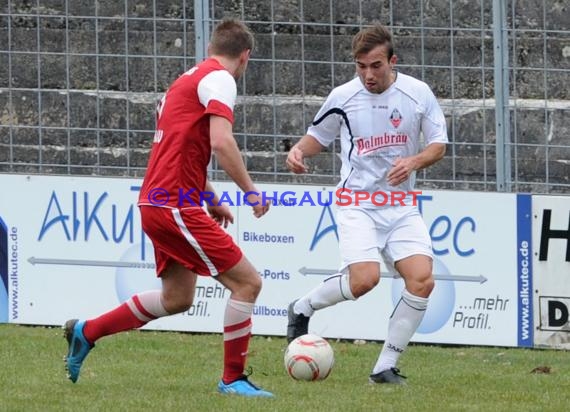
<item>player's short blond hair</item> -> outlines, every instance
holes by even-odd
[[[212,54],[226,56],[232,58],[238,58],[242,52],[246,50],[253,50],[254,44],[254,36],[250,29],[242,22],[236,19],[226,19],[217,25],[212,34],[210,42],[210,49]]]
[[[394,53],[392,41],[392,36],[389,30],[385,27],[379,24],[366,28],[359,31],[354,37],[352,43],[352,50],[353,58],[355,59],[360,55],[369,53],[371,50],[380,45],[386,45],[388,50],[388,60],[392,57]]]

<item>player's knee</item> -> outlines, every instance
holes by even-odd
[[[433,276],[429,275],[422,278],[422,279],[412,283],[408,288],[408,291],[414,295],[425,298],[429,297],[434,288],[435,284],[434,281]]]
[[[369,292],[371,290],[379,283],[380,278],[379,274],[370,274],[369,276],[363,277],[359,277],[355,282],[351,282],[351,291],[354,297],[358,298]]]
[[[256,274],[256,276],[252,276],[252,278],[250,282],[249,283],[249,287],[251,291],[252,295],[253,295],[257,298],[262,288],[262,281],[261,277]]]
[[[193,303],[193,297],[180,294],[163,294],[162,301],[164,308],[168,313],[173,314],[180,313],[189,310]]]
[[[428,297],[432,292],[435,286],[435,284],[433,276],[429,276],[429,277],[424,283],[424,287],[423,287],[425,295],[425,297]]]
[[[249,301],[255,300],[258,296],[261,290],[262,286],[262,281],[260,276],[255,271],[255,273],[247,277],[245,281],[240,282],[237,286],[234,292],[238,294],[242,299]]]

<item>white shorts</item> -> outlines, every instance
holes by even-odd
[[[377,209],[366,209],[346,208],[340,207],[337,213],[337,221],[339,232],[339,240],[341,259],[341,266],[340,271],[346,273],[350,264],[361,262],[381,262],[380,253],[385,263],[393,267],[394,263],[400,260],[413,255],[425,255],[433,258],[432,243],[425,223],[416,207],[396,207]]]

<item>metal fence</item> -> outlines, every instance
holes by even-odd
[[[235,134],[249,169],[257,181],[335,184],[339,174],[338,143],[310,162],[311,174],[293,177],[283,165],[288,148],[302,135],[328,92],[355,75],[350,53],[350,38],[362,27],[378,21],[393,29],[399,70],[424,80],[434,89],[448,120],[450,142],[445,159],[418,175],[420,187],[480,190],[523,191],[538,193],[568,192],[570,188],[570,48],[570,0],[379,0],[226,0],[109,0],[87,1],[56,0],[0,1],[0,172],[143,176],[154,129],[154,108],[157,100],[177,76],[205,56],[210,30],[223,17],[240,17],[255,31],[257,45],[247,73],[239,82]],[[226,177],[213,162],[211,174],[216,180]]]

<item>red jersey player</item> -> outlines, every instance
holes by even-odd
[[[66,361],[69,377],[73,382],[77,381],[82,363],[96,341],[102,337],[142,326],[152,320],[188,310],[193,304],[197,275],[212,276],[231,292],[224,315],[224,371],[217,388],[220,392],[252,397],[273,397],[271,393],[251,384],[244,371],[251,331],[252,308],[261,289],[261,278],[233,240],[221,227],[233,222],[233,217],[227,205],[220,204],[216,195],[208,208],[209,216],[200,206],[200,193],[214,191],[207,179],[207,167],[213,151],[220,165],[244,192],[258,192],[246,169],[232,132],[234,106],[237,92],[236,81],[245,71],[254,42],[253,35],[243,23],[235,20],[224,20],[214,30],[209,47],[209,58],[180,76],[171,86],[159,104],[157,112],[157,126],[148,166],[140,193],[139,202],[143,229],[154,245],[157,273],[162,282],[162,289],[149,291],[135,295],[118,307],[96,318],[84,321],[74,319],[66,322],[64,328],[69,347]],[[251,194],[248,199],[257,218],[268,212],[269,205],[263,203],[260,195]]]

